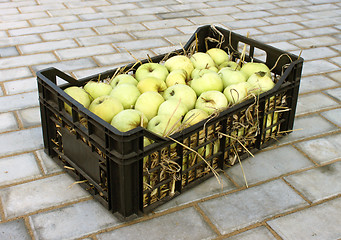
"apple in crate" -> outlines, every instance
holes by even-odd
[[[208,118],[209,116],[209,114],[205,111],[201,109],[191,109],[191,110],[187,112],[187,113],[184,117],[182,124],[187,127],[191,126],[203,120]]]
[[[85,90],[81,88],[76,86],[71,86],[73,87],[69,87],[64,90],[66,93],[78,102],[82,104],[85,108],[88,108],[91,102],[91,97]],[[72,113],[71,107],[67,104],[65,102],[65,109],[69,114],[73,114]]]
[[[172,98],[163,102],[159,107],[158,111],[158,115],[171,115],[175,118],[180,119],[180,123],[183,117],[188,111],[188,109],[185,104],[181,102],[181,98],[180,100],[173,98]]]
[[[148,120],[145,115],[141,112],[137,110],[133,109],[125,109],[114,116],[111,122],[112,127],[113,126],[117,129],[122,132],[126,132],[135,128],[139,126],[146,128],[148,124]]]
[[[166,67],[158,63],[144,63],[138,67],[135,73],[135,78],[139,81],[140,81],[145,78],[152,77],[165,81],[166,78],[169,72],[168,71]]]
[[[90,94],[93,99],[95,99],[98,97],[106,95],[109,95],[112,90],[112,86],[109,85],[109,84],[102,82],[89,81],[84,87],[84,90]]]
[[[141,93],[143,93],[149,91],[154,91],[160,93],[164,92],[167,88],[166,82],[162,80],[154,77],[149,77],[141,80],[137,85],[137,87]]]
[[[166,89],[163,95],[163,96],[165,100],[171,99],[175,98],[173,99],[181,100],[182,103],[186,105],[187,109],[189,110],[194,108],[197,97],[196,93],[195,92],[190,86],[182,84],[176,84],[178,85],[174,85]]]
[[[113,89],[114,88],[118,85],[124,83],[130,83],[135,85],[135,87],[138,83],[138,82],[132,75],[128,74],[120,74],[116,76],[111,80],[110,85],[111,85]]]
[[[226,62],[225,62],[218,66],[219,71],[220,70],[224,68],[229,68],[233,70],[240,70],[241,67],[238,65],[239,64],[233,61],[228,61]]]
[[[226,108],[227,108],[228,104],[227,100],[225,96],[222,92],[213,90],[215,91],[210,91],[204,92],[199,96],[196,102],[195,108],[204,110],[206,112],[210,115],[215,112],[220,111]]]
[[[211,72],[218,72],[218,69],[213,68],[213,69],[211,68],[209,69],[194,69],[191,74],[191,78],[193,79],[201,77],[206,73]]]
[[[274,87],[275,85],[275,84],[272,80],[272,79],[268,74],[267,72],[259,71],[261,72],[256,72],[251,75],[248,79],[247,82],[249,85],[249,92],[253,93],[257,95],[268,91]]]
[[[246,99],[246,98],[248,94],[248,90],[249,84],[246,82],[240,82],[242,83],[233,84],[225,88],[223,92],[227,99],[229,104],[234,104],[239,103]]]
[[[191,61],[194,67],[194,68],[201,69],[208,69],[212,67],[215,67],[215,63],[212,58],[208,54],[201,52],[195,52],[190,58]]]
[[[193,79],[194,80],[190,81],[190,85],[196,93],[198,97],[199,96],[204,92],[214,90],[222,92],[223,90],[223,82],[222,80],[216,72],[208,72],[204,74],[201,77]]]
[[[165,82],[166,82],[167,87],[169,87],[178,84],[186,84],[187,74],[187,72],[183,69],[176,69],[172,71],[171,71],[166,78]]]
[[[157,115],[159,107],[164,101],[164,99],[160,93],[153,91],[149,91],[141,94],[138,98],[135,104],[135,109],[141,111],[147,118],[149,120],[155,116]]]
[[[211,48],[206,52],[213,60],[217,66],[218,66],[225,62],[229,61],[229,55],[223,50],[219,48]]]
[[[137,99],[141,94],[138,88],[134,84],[126,83],[122,83],[114,88],[109,95],[119,100],[122,104],[125,110],[126,109],[132,109],[134,106]]]
[[[265,72],[269,77],[271,77],[271,73],[269,68],[263,63],[252,62],[248,62],[241,67],[240,71],[244,72],[245,73],[247,78],[249,78],[253,73],[263,71],[261,72]]]
[[[147,129],[159,135],[164,136],[168,136],[179,129],[181,125],[181,121],[177,118],[169,114],[159,114],[161,115],[157,115],[150,120],[148,124]]]
[[[238,70],[234,70],[226,67],[227,68],[222,68],[218,73],[222,80],[224,85],[224,89],[228,86],[234,84],[235,84],[248,81],[247,80],[247,78],[246,74]]]
[[[187,73],[187,80],[191,75],[192,70],[193,72],[194,67],[191,61],[187,56],[183,55],[175,55],[177,56],[173,56],[166,60],[164,66],[169,70],[167,71],[171,72],[177,69],[182,69],[186,71]]]
[[[120,112],[124,110],[124,108],[120,101],[110,96],[104,95],[106,96],[101,96],[92,101],[92,102],[89,107],[89,110],[107,122],[110,123],[113,117]]]

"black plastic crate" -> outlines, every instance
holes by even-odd
[[[264,62],[269,68],[273,68],[272,73],[277,82],[274,88],[254,99],[249,99],[223,111],[208,121],[203,121],[171,136],[172,139],[161,137],[141,127],[123,133],[92,113],[65,93],[63,89],[73,85],[82,86],[91,80],[105,79],[112,76],[117,69],[77,80],[54,68],[48,68],[37,72],[37,76],[45,151],[77,181],[110,211],[119,217],[126,220],[151,211],[155,208],[212,176],[213,170],[226,169],[240,159],[244,159],[263,148],[273,143],[282,136],[289,133],[293,126],[303,62],[302,58],[251,39],[218,27],[204,26],[197,29],[183,49],[150,58],[154,62],[161,62],[165,57],[183,53],[193,47],[202,52],[217,46],[229,52],[233,59],[240,58],[241,47],[247,46],[245,61]],[[140,64],[149,61],[145,59],[138,64],[133,63],[124,67],[134,72]],[[154,140],[151,145],[143,147],[144,137]],[[63,107],[65,103],[72,107],[72,115],[68,114]],[[59,86],[55,83],[59,78],[69,83]],[[201,154],[203,158],[199,157],[190,148]],[[254,53],[261,53],[259,59]]]

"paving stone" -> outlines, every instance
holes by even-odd
[[[306,61],[318,59],[325,58],[329,58],[335,56],[339,55],[338,54],[337,52],[333,50],[328,47],[319,47],[315,48],[309,49],[304,49],[301,54],[301,55],[304,59]],[[294,54],[299,55],[300,51],[295,51]]]
[[[168,28],[164,29],[149,30],[143,31],[133,31],[132,34],[133,35],[137,38],[140,39],[146,38],[161,37],[171,36],[176,35],[180,35],[181,33],[181,32],[174,28]]]
[[[238,20],[249,19],[266,18],[270,16],[272,16],[273,15],[265,11],[251,11],[249,12],[244,12],[231,14],[232,17]]]
[[[313,37],[321,35],[334,34],[340,32],[335,29],[336,28],[328,27],[320,27],[322,28],[305,29],[297,31],[295,31],[296,34],[301,35],[301,36],[306,38],[311,37]]]
[[[30,91],[37,90],[37,82],[36,78],[27,78],[29,79],[24,79],[13,81],[5,82],[4,84],[7,94],[13,94],[26,92]]]
[[[28,67],[20,67],[18,68],[14,68],[2,70],[0,70],[0,82],[3,81],[18,79],[26,77],[30,77],[33,75]]]
[[[24,154],[0,159],[0,186],[14,183],[34,178],[41,176],[41,173],[34,156],[31,152],[28,154]]]
[[[76,77],[78,79],[86,77],[93,75],[96,75],[106,71],[114,69],[122,66],[121,62],[120,64],[114,65],[110,65],[102,67],[99,67],[87,69],[74,71],[72,72]]]
[[[303,1],[303,0],[301,1],[297,1],[293,2],[289,1],[285,1],[275,2],[275,4],[281,7],[287,7],[300,6],[304,6],[309,5],[309,2],[307,1]]]
[[[304,169],[315,165],[310,161],[302,154],[294,148],[290,146],[283,147],[264,152],[256,153],[254,158],[250,157],[242,161],[243,170],[248,184],[254,184],[258,182],[267,180],[273,178],[295,171]],[[240,166],[237,162],[235,165],[225,171],[237,184],[241,186],[245,186],[245,182],[243,173]]]
[[[11,36],[16,36],[34,34],[43,33],[47,32],[51,32],[61,30],[61,28],[57,25],[49,25],[47,26],[39,26],[26,28],[16,29],[9,30],[10,37]]]
[[[327,96],[321,93],[312,93],[308,94],[299,96],[297,104],[297,108],[296,113],[297,115],[309,113],[313,112],[332,107],[338,106],[337,102],[333,100]]]
[[[126,10],[127,16],[133,16],[148,15],[152,14],[157,15],[157,14],[170,12],[167,8],[158,6],[154,7],[148,8],[142,8],[136,9]]]
[[[0,69],[20,67],[23,66],[31,65],[35,65],[49,62],[53,62],[57,60],[55,56],[51,53],[42,53],[38,54],[28,55],[23,56],[19,56],[4,58],[0,58]]]
[[[0,146],[0,156],[4,156],[16,153],[20,153],[21,152],[34,150],[42,148],[43,143],[42,142],[42,136],[41,127],[37,128],[34,128],[6,133],[0,135],[0,142],[2,143]]]
[[[36,13],[25,13],[9,15],[2,15],[0,16],[0,20],[5,21],[17,21],[28,20],[38,18],[48,17],[48,14],[45,12],[38,12]]]
[[[94,67],[98,66],[97,65],[93,59],[89,58],[80,58],[82,59],[77,59],[64,61],[60,62],[45,64],[37,65],[32,67],[32,69],[36,72],[43,69],[50,67],[53,67],[65,72]]]
[[[0,132],[2,132],[14,130],[18,129],[18,126],[17,121],[13,113],[1,113],[0,116]]]
[[[66,6],[68,6],[68,8],[73,8],[86,7],[105,6],[105,5],[109,6],[110,4],[109,2],[102,0],[92,0],[94,1],[90,1],[82,2],[81,1],[69,2],[65,3]]]
[[[112,46],[108,45],[98,45],[94,46],[91,46],[76,48],[69,49],[57,50],[56,53],[62,60],[73,59],[98,55],[103,54],[114,53],[115,51]]]
[[[246,28],[244,29],[237,29],[232,32],[234,32],[244,36],[248,36],[247,35],[249,32],[249,36],[254,36],[259,35],[264,33],[254,28]]]
[[[201,183],[197,186],[189,190],[182,193],[178,196],[172,200],[162,205],[155,210],[157,212],[165,210],[194,201],[217,194],[229,191],[235,189],[235,188],[234,184],[221,174],[220,173],[220,177],[221,185],[218,181],[214,176],[209,179],[206,180],[202,183]]]
[[[41,124],[40,109],[41,108],[37,107],[35,108],[30,108],[22,110],[19,110],[18,113],[19,118],[25,128],[39,125]]]
[[[7,47],[3,48],[0,48],[0,57],[16,56],[20,54],[18,53],[17,49],[14,47]]]
[[[248,226],[264,220],[267,218],[307,205],[307,203],[291,188],[281,180],[276,180],[261,185],[237,192],[201,203],[199,205],[211,220],[212,222],[222,234],[226,234]]]
[[[292,175],[284,178],[308,199],[313,202],[317,202],[337,195],[341,193],[341,162],[337,162],[332,164],[331,164],[320,167],[303,172]]]
[[[0,98],[0,112],[4,112],[16,110],[31,107],[36,106],[39,104],[38,99],[38,93],[36,92],[28,92],[30,93],[25,93],[14,95],[4,96]]]
[[[111,19],[114,23],[119,24],[119,25],[124,24],[139,23],[145,21],[153,21],[153,20],[157,21],[159,20],[156,16],[151,14],[152,15],[142,15],[137,18],[136,16],[133,16],[119,17]],[[115,27],[114,25],[113,27]]]
[[[156,2],[154,1],[140,1],[138,4],[138,6],[140,6],[144,8],[148,8],[156,6],[165,6],[170,7],[174,5],[176,6],[180,6],[183,4],[179,4],[179,2],[175,0],[160,0]]]
[[[293,130],[289,135],[285,136],[279,140],[279,144],[282,144],[298,140],[301,140],[308,137],[312,137],[317,135],[326,133],[331,132],[337,130],[337,128],[332,124],[326,120],[316,114],[312,114],[314,115],[310,115],[302,117],[297,118],[296,116],[295,120]]]
[[[320,46],[326,46],[338,43],[338,42],[336,39],[329,36],[316,36],[318,37],[313,37],[301,39],[290,41],[294,44],[300,47],[304,48],[308,48]]]
[[[180,48],[186,44],[192,35],[193,34],[187,35],[181,34],[183,35],[173,36],[165,37],[166,39],[172,43],[172,45],[178,45],[179,47]]]
[[[244,232],[233,236],[232,237],[224,238],[224,240],[258,240],[256,239],[263,240],[274,240],[276,239],[266,227],[261,226]]]
[[[265,43],[269,43],[286,41],[294,39],[300,38],[299,36],[291,32],[279,32],[281,33],[276,33],[268,34],[264,35],[256,36],[253,38],[261,42]]]
[[[331,111],[326,111],[322,113],[321,112],[322,116],[323,116],[329,120],[337,125],[341,126],[341,109],[339,108],[340,109],[329,110]]]
[[[185,18],[197,16],[201,16],[203,15],[194,10],[185,10],[187,11],[182,11],[166,13],[158,13],[157,15],[162,19],[170,19],[181,18]]]
[[[336,18],[338,17],[334,18],[323,18],[315,20],[303,21],[302,21],[299,23],[309,28],[314,28],[327,26],[331,26],[337,24],[339,24],[340,20],[340,18]]]
[[[229,14],[238,12],[242,11],[240,9],[232,6],[226,6],[224,7],[214,7],[199,9],[198,11],[202,13],[206,16],[209,15],[214,15]]]
[[[44,173],[49,174],[55,173],[63,171],[63,169],[56,164],[44,151],[45,150],[39,150],[37,151],[36,152],[37,156],[40,161],[44,171]]]
[[[333,98],[339,100],[337,101],[341,101],[341,88],[336,88],[332,89],[324,91],[324,92],[333,97]]]
[[[24,13],[37,12],[43,12],[49,10],[61,9],[65,9],[65,6],[61,3],[53,3],[49,4],[43,4],[32,6],[25,6],[19,7],[20,12]]]
[[[202,2],[194,3],[196,2],[186,2],[186,3],[170,5],[166,7],[172,11],[176,11],[193,10],[202,10],[210,7],[208,6],[209,2],[204,3]]]
[[[6,240],[6,239],[10,240],[11,239],[30,240],[32,238],[31,237],[28,232],[23,219],[18,219],[8,222],[4,223],[0,223],[0,238]]]
[[[247,12],[263,10],[267,10],[271,9],[278,8],[277,6],[271,3],[261,2],[260,3],[256,3],[242,4],[238,5],[238,8],[242,9],[242,10]]]
[[[287,23],[296,22],[300,22],[306,19],[297,14],[293,14],[295,15],[288,15],[278,16],[268,17],[264,19],[266,21],[270,23],[271,24],[278,24]]]
[[[118,53],[107,55],[95,56],[94,58],[102,65],[106,65],[119,64],[123,65],[123,63],[131,63],[136,61],[128,52],[124,52],[122,53]],[[148,54],[149,55],[152,56],[152,54],[150,51],[144,50],[140,50],[138,51],[133,51],[132,55],[133,54],[135,58],[140,59],[146,59]]]
[[[147,30],[147,28],[141,24],[139,23],[132,23],[130,24],[123,24],[112,26],[105,26],[97,27],[95,28],[97,32],[98,32],[101,34],[106,34],[124,32],[133,32],[143,30]]]
[[[339,57],[336,57],[330,58],[330,61],[338,65],[341,65],[341,57],[337,56]],[[339,35],[340,37],[341,40],[341,35]]]
[[[42,18],[34,19],[30,20],[30,23],[34,26],[39,26],[55,24],[59,24],[63,23],[74,22],[79,21],[79,18],[77,16],[71,15],[69,16],[52,17],[46,18]]]
[[[210,1],[205,4],[215,7],[220,6],[235,6],[241,3],[239,0],[231,0],[229,1]],[[246,0],[245,2],[247,2]]]
[[[91,200],[71,205],[66,207],[50,211],[37,214],[29,217],[33,228],[34,236],[38,239],[73,239],[110,227],[120,224],[119,222],[114,216],[95,200]]]
[[[211,239],[215,237],[215,234],[208,226],[204,221],[199,213],[192,208],[188,208],[177,212],[166,215],[146,221],[135,224],[128,227],[124,227],[110,232],[100,234],[96,236],[99,240],[124,239],[128,240],[130,239],[153,240],[157,240],[162,236],[163,239],[175,240],[180,239],[185,239],[189,240],[193,239]]]
[[[6,218],[11,218],[31,213],[38,210],[78,200],[89,196],[89,194],[74,182],[71,177],[65,174],[61,174],[56,176],[46,178],[10,187],[6,188],[0,190],[0,194]]]
[[[42,38],[47,41],[54,40],[59,40],[73,38],[88,36],[93,36],[97,34],[91,29],[89,28],[82,28],[84,29],[79,29],[60,31],[48,33],[45,33],[41,34]]]
[[[91,20],[102,19],[106,19],[115,17],[124,16],[124,13],[121,11],[111,11],[109,12],[100,12],[84,14],[79,15],[80,19],[85,20]]]
[[[110,6],[106,6],[96,7],[96,10],[100,12],[103,12],[117,10],[125,10],[134,9],[138,10],[137,6],[136,4],[124,2],[125,3],[116,4],[114,1]]]
[[[331,63],[325,60],[316,60],[312,61],[304,62],[303,67],[302,75],[308,75],[325,73],[333,71],[339,70],[340,68],[334,64]]]
[[[273,220],[268,222],[271,228],[275,230],[279,235],[279,236],[285,240],[294,239],[309,239],[324,240],[341,239],[340,225],[341,227],[341,199],[339,198],[295,213],[293,213]]]
[[[267,25],[269,25],[270,24],[261,19],[253,19],[249,20],[241,20],[233,22],[224,22],[224,26],[225,24],[228,28],[235,29],[242,28],[255,27]]]
[[[108,43],[109,44],[117,42],[121,42],[130,41],[134,39],[126,33],[115,33],[117,34],[106,35],[96,36],[82,37],[77,39],[81,46],[88,46],[95,45],[104,44]]]
[[[26,36],[8,37],[4,38],[0,38],[0,47],[4,47],[13,46],[21,44],[27,44],[32,43],[41,42],[41,38],[37,35],[24,35]]]
[[[60,49],[69,48],[73,48],[78,47],[78,46],[75,41],[70,39],[65,39],[67,40],[60,40],[48,42],[37,43],[20,46],[19,48],[23,54],[29,54],[43,52],[52,51]]]
[[[123,42],[113,44],[121,51],[126,51],[127,48],[129,51],[138,50],[142,50],[151,48],[156,47],[166,46],[170,44],[163,39],[161,38],[156,38],[152,40],[148,39],[138,40]]]
[[[337,72],[329,73],[327,75],[333,79],[334,80],[339,82],[340,84],[341,82],[341,71]]]
[[[84,21],[80,22],[68,23],[61,24],[63,28],[67,30],[72,29],[86,28],[93,27],[108,25],[112,25],[111,24],[107,19],[100,19],[96,20]]]
[[[337,10],[320,11],[319,10],[317,15],[316,12],[310,12],[302,14],[303,17],[310,19],[318,19],[329,18],[338,17],[340,16],[340,12],[339,9],[335,9]]]
[[[185,19],[169,19],[165,20],[161,20],[153,21],[143,22],[144,25],[150,29],[168,28],[173,27],[182,26],[191,25],[192,23]]]
[[[299,148],[317,163],[322,164],[335,160],[341,157],[340,149],[341,147],[341,137],[340,133],[335,135],[331,135],[321,138],[319,138],[307,141],[296,143],[296,146]]]
[[[283,23],[281,24],[273,25],[269,26],[259,27],[260,30],[266,33],[270,33],[281,32],[290,31],[304,28],[302,26],[297,24],[298,23]]]
[[[48,11],[51,16],[55,16],[55,17],[59,16],[63,16],[76,15],[83,14],[96,13],[96,12],[93,8],[89,7],[83,7],[79,8],[74,8],[58,10],[50,10]]]
[[[324,89],[338,86],[338,84],[334,81],[322,75],[313,75],[315,76],[302,77],[300,84],[300,88],[299,92],[301,93],[305,93],[315,91],[322,90]]]

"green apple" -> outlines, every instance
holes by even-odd
[[[239,103],[247,98],[248,92],[248,85],[246,82],[243,82],[239,83],[230,85],[224,89],[224,92],[223,92],[227,99],[229,104],[234,104]]]
[[[218,73],[222,80],[224,85],[224,89],[228,86],[234,84],[236,84],[242,82],[246,82],[247,80],[246,74],[240,71],[236,70],[235,70],[225,67],[226,68],[222,68]]]
[[[123,83],[118,85],[111,91],[110,96],[111,96],[119,100],[122,104],[125,110],[126,109],[132,109],[134,106],[137,99],[141,94],[138,88],[133,84],[127,83]]]
[[[179,84],[186,84],[187,74],[187,72],[183,69],[176,69],[172,71],[171,71],[166,78],[165,82],[166,82],[167,87],[174,86],[172,85]]]
[[[250,63],[245,63],[240,70],[241,71],[245,73],[247,78],[249,78],[253,73],[263,71],[261,72],[266,72],[266,74],[270,77],[271,77],[271,73],[269,68],[264,63],[248,62]]]
[[[151,119],[148,123],[147,129],[159,135],[164,136],[168,136],[175,132],[179,130],[181,125],[181,121],[173,116],[169,114],[160,114],[162,115],[157,115]]]
[[[120,101],[110,96],[105,95],[97,98],[93,100],[89,107],[89,110],[107,122],[110,123],[113,117],[124,109],[123,106]]]
[[[135,128],[139,126],[144,127],[146,128],[148,124],[148,120],[144,114],[137,110],[133,109],[125,109],[114,116],[111,122],[111,125],[115,127],[117,129],[122,132],[126,132]]]
[[[89,81],[84,87],[84,90],[90,94],[93,99],[95,99],[101,96],[108,95],[109,95],[112,90],[112,86],[109,85],[109,84],[102,82]]]
[[[203,69],[213,67],[215,66],[215,63],[211,57],[207,54],[203,52],[195,52],[190,58],[191,61],[194,67],[194,68]]]
[[[272,125],[276,124],[278,121],[278,114],[279,116],[278,112],[274,112],[273,114],[268,114],[267,117],[264,118],[263,124],[263,128],[267,128],[271,126]],[[268,137],[272,132],[276,131],[277,127],[278,126],[275,126],[270,129],[266,131],[266,136]]]
[[[152,77],[148,77],[141,80],[137,85],[137,87],[141,93],[143,93],[149,91],[154,91],[159,93],[163,93],[167,88],[166,82],[162,80],[157,78]]]
[[[185,104],[181,102],[181,99],[179,100],[175,98],[171,98],[161,103],[158,110],[158,115],[163,115],[161,114],[168,115],[166,114],[171,115],[175,118],[178,119],[182,119],[184,115],[188,112],[188,109]]]
[[[191,61],[187,56],[183,55],[175,55],[177,56],[173,56],[166,60],[164,66],[169,70],[167,71],[171,72],[177,69],[182,69],[186,71],[187,73],[187,77],[188,79],[191,75],[192,70],[193,72],[194,67]]]
[[[207,72],[200,77],[192,80],[191,82],[190,80],[190,85],[196,93],[197,95],[198,96],[204,92],[214,90],[222,92],[224,87],[222,79],[221,79],[217,73],[213,72]]]
[[[208,113],[210,115],[215,112],[225,110],[223,109],[227,108],[228,104],[227,100],[225,96],[222,92],[213,90],[214,91],[207,91],[202,93],[198,98],[196,102],[195,108],[197,109],[201,109]]]
[[[64,90],[66,93],[78,102],[82,104],[85,108],[88,108],[90,104],[92,99],[90,95],[82,88],[75,86],[71,86],[73,87],[69,87]],[[69,114],[73,114],[72,113],[71,107],[67,104],[65,103],[65,109]]]
[[[239,64],[233,61],[226,61],[228,62],[224,62],[218,66],[218,68],[219,70],[223,68],[229,68],[233,70],[240,70],[240,66],[238,65]]]
[[[135,104],[135,109],[141,111],[147,118],[149,120],[155,116],[157,115],[159,107],[164,101],[164,99],[160,93],[152,91],[148,91],[141,94],[138,98]]]
[[[191,109],[191,110],[187,112],[187,113],[184,117],[182,124],[187,127],[190,126],[191,126],[203,120],[208,118],[209,116],[207,112],[201,109]]]
[[[113,88],[120,84],[125,83],[130,83],[135,85],[135,87],[138,83],[138,82],[132,75],[128,74],[120,74],[116,76],[111,80],[110,84],[112,87]]]
[[[218,72],[216,68],[200,69],[195,68],[192,72],[191,75],[191,79],[193,79],[201,77],[206,73],[211,72]]]
[[[272,80],[272,79],[268,74],[267,72],[259,71],[261,72],[256,72],[251,75],[248,79],[247,82],[249,85],[249,92],[253,93],[257,95],[268,91],[274,87],[276,85],[275,84]]]
[[[139,81],[140,81],[145,78],[152,77],[160,79],[164,82],[169,72],[165,66],[158,63],[144,63],[138,67],[135,73],[135,78]]]
[[[187,109],[189,110],[194,108],[197,97],[196,93],[195,92],[190,86],[182,84],[176,84],[166,89],[163,94],[164,99],[167,100],[174,98],[174,99],[181,100],[182,103],[186,105]]]
[[[221,65],[224,61],[225,62],[229,61],[229,55],[223,50],[219,48],[211,48],[206,52],[213,60],[217,66]]]

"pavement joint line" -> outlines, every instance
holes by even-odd
[[[30,220],[26,215],[24,218],[23,216],[24,223],[29,234],[32,240],[35,240],[36,239],[34,235],[33,226],[33,225]]]
[[[293,144],[290,145],[294,148],[304,156],[316,166],[318,167],[321,165],[315,161],[307,154],[300,149],[300,148]]]
[[[305,197],[302,193],[291,184],[283,177],[281,177],[282,181],[284,181],[288,186],[294,190],[296,194],[297,194],[303,199],[310,205],[312,205],[312,201],[311,201]]]
[[[282,240],[282,239],[277,232],[273,229],[271,227],[266,221],[264,224],[264,225],[271,233],[277,240]]]
[[[44,169],[42,160],[38,157],[37,152],[38,151],[34,151],[33,154],[35,158],[37,164],[42,175],[43,176],[48,175],[48,174],[47,171],[46,173]]]
[[[218,235],[216,236],[221,236],[221,234],[217,227],[215,226],[211,220],[200,207],[197,203],[193,205],[193,208],[200,214],[204,221],[211,229],[216,234]]]
[[[341,126],[338,125],[327,118],[323,115],[321,113],[323,112],[319,112],[318,115],[322,117],[324,119],[338,128],[341,129]],[[340,109],[340,107],[336,107],[338,108],[332,109],[333,110]]]
[[[2,197],[0,195],[0,223],[3,223],[6,218],[5,217],[5,213],[2,201]]]

